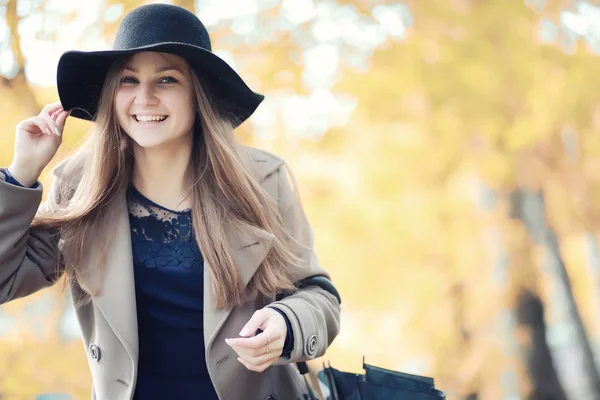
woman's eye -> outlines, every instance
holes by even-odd
[[[120,82],[123,84],[135,84],[140,82],[135,78],[130,76],[126,76],[126,77],[121,78]],[[165,84],[170,84],[179,82],[174,78],[169,76],[165,76],[167,77],[163,77],[158,80],[158,83]]]
[[[124,77],[121,79],[121,83],[127,84],[130,83],[137,83],[137,80],[135,78],[131,77]]]
[[[162,78],[158,81],[161,83],[175,83],[179,82],[174,78],[169,76],[167,76]]]

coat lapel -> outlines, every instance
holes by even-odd
[[[111,217],[115,222],[111,232],[105,232],[109,237],[109,244],[103,264],[99,267],[92,262],[99,253],[99,249],[91,249],[92,258],[88,264],[88,273],[86,277],[90,277],[90,282],[101,282],[97,293],[92,296],[92,301],[102,313],[104,317],[135,362],[138,355],[138,338],[135,287],[130,228],[126,199],[124,192],[115,203],[114,213]]]
[[[232,257],[242,281],[243,287],[245,288],[259,267],[271,248],[274,235],[262,229],[258,228],[246,223],[240,223],[238,227],[234,227],[230,223],[226,228],[229,248],[231,252]],[[217,333],[231,312],[232,308],[217,309],[214,294],[212,288],[213,279],[210,273],[210,266],[205,260],[204,269],[204,335],[205,345],[207,349],[211,346]]]

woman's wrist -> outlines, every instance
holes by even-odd
[[[285,321],[286,325],[286,336],[282,353],[282,356],[289,356],[293,350],[294,344],[294,338],[290,320],[285,313],[276,307],[268,306],[270,308],[278,312],[282,316]]]
[[[21,186],[26,187],[33,187],[37,182],[41,172],[30,170],[32,169],[25,168],[15,164],[11,164],[7,169],[9,173]]]

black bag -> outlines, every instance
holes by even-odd
[[[446,399],[446,395],[441,391],[435,389],[434,379],[427,377],[398,372],[366,364],[363,358],[363,367],[365,375],[343,372],[328,366],[318,373],[318,378],[322,385],[324,400],[441,400]]]
[[[318,373],[317,377],[320,382],[320,387],[324,397],[323,400],[443,400],[447,397],[443,392],[435,389],[434,379],[390,370],[366,364],[363,357],[364,375],[344,372],[334,369],[330,365]],[[334,295],[341,305],[341,298],[337,290],[330,280],[323,276],[310,276],[297,283],[297,287],[317,286]],[[309,369],[305,362],[297,363],[300,373],[304,376],[308,390],[309,400],[318,400],[314,393],[307,377]],[[283,293],[281,297],[286,297]]]

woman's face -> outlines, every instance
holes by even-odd
[[[119,77],[119,82],[115,99],[115,107],[118,120],[121,126],[137,145],[145,149],[188,143],[188,139],[192,137],[195,117],[196,103],[191,76],[192,72],[187,63],[183,58],[171,54],[152,52],[138,52],[126,64]]]

